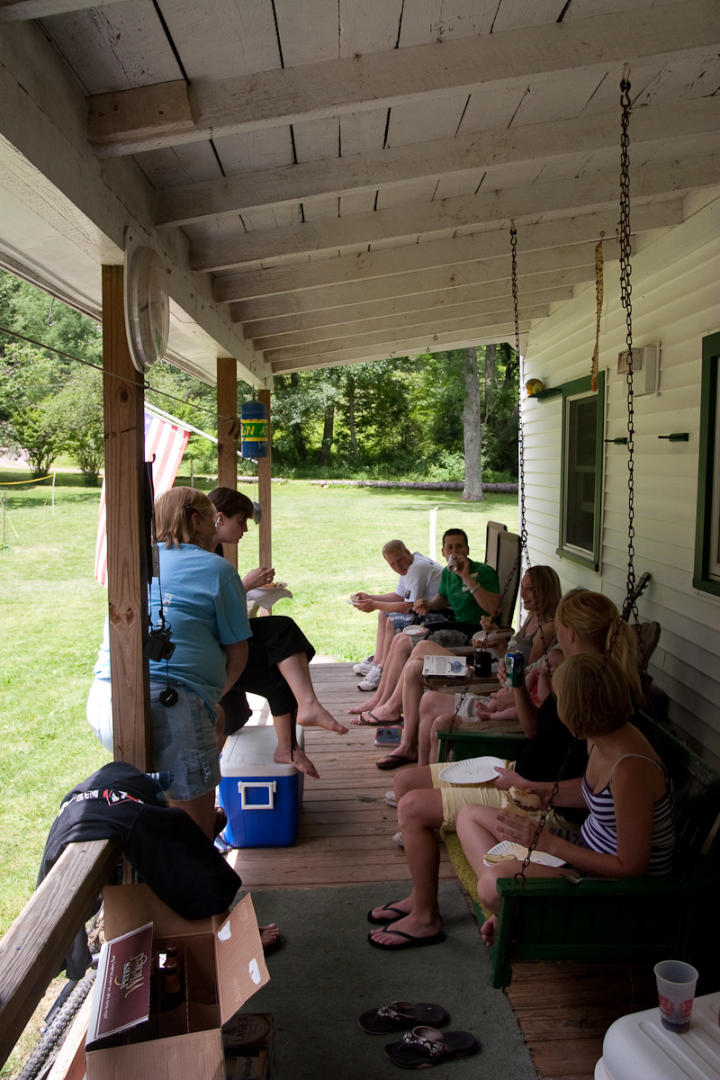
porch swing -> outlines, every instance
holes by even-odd
[[[527,878],[524,872],[543,823],[542,819],[519,874],[497,881],[500,906],[494,943],[490,949],[492,985],[498,988],[510,985],[513,961],[548,960],[651,962],[666,954],[696,960],[700,950],[707,947],[700,930],[712,917],[714,891],[720,879],[720,779],[701,759],[667,731],[649,720],[639,724],[671,772],[676,798],[676,864],[671,876],[615,880],[583,878],[570,873],[567,878]],[[624,76],[620,85],[622,106],[620,232],[621,299],[626,315],[628,362],[627,372],[628,460],[628,561],[626,595],[619,620],[633,618],[635,627],[640,627],[636,601],[650,577],[645,574],[636,582],[634,563],[634,411],[632,376],[632,329],[630,248],[628,126],[630,111],[630,82]],[[450,744],[458,758],[488,754],[514,761],[523,736],[459,731],[439,734],[442,761]],[[519,436],[521,549],[530,572],[525,511],[524,472],[524,436],[521,413]],[[511,229],[512,277],[516,346],[520,360],[520,388],[524,383],[520,352],[517,288],[517,234],[513,223]],[[469,866],[458,844],[447,844],[451,858],[464,882]],[[481,919],[487,914],[471,892],[471,900]],[[650,657],[641,650],[641,664]]]

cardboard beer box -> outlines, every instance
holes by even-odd
[[[103,980],[98,980],[94,989],[93,1015],[97,1018],[86,1043],[87,1080],[146,1080],[154,1076],[172,1076],[174,1080],[226,1080],[222,1026],[269,980],[252,899],[246,895],[228,915],[189,921],[178,916],[145,885],[106,886],[103,896],[106,943]],[[178,950],[183,971],[181,1002],[161,1018],[179,1033],[160,1038],[151,995],[152,954],[173,945]],[[152,941],[148,937],[148,924],[152,924]],[[150,956],[143,962],[149,942]]]

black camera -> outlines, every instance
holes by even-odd
[[[175,645],[171,640],[171,633],[170,628],[152,628],[149,632],[144,644],[143,653],[145,659],[151,661],[169,660],[175,649]]]

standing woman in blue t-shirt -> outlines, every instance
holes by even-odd
[[[150,611],[153,626],[160,626],[160,601],[175,650],[167,660],[150,661],[151,765],[154,770],[170,772],[173,778],[167,793],[170,804],[184,809],[211,839],[214,832],[214,790],[220,779],[216,733],[217,705],[224,692],[234,684],[246,665],[250,630],[243,586],[233,566],[213,552],[216,511],[207,496],[192,488],[176,487],[157,498],[155,512],[160,576],[151,580]],[[88,719],[106,748],[113,750],[110,699],[110,660],[107,631],[94,672],[95,679],[88,704]]]

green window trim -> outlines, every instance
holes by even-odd
[[[703,338],[700,411],[700,429],[698,467],[698,485],[693,586],[698,589],[720,597],[720,582],[711,570],[713,537],[713,522],[718,527],[720,512],[720,463],[718,455],[718,426],[720,422],[719,388],[720,370],[720,332]]]
[[[569,433],[568,428],[569,402],[580,397],[586,399],[593,393],[589,376],[567,382],[560,387],[562,394],[562,436],[561,441],[559,537],[556,552],[558,556],[599,571],[600,567],[600,550],[602,526],[603,465],[604,451],[605,385],[605,374],[602,370],[598,375],[596,397],[596,424],[594,458],[593,536],[591,552],[569,545],[566,540],[567,523],[566,508],[566,493],[568,484],[567,459]]]

